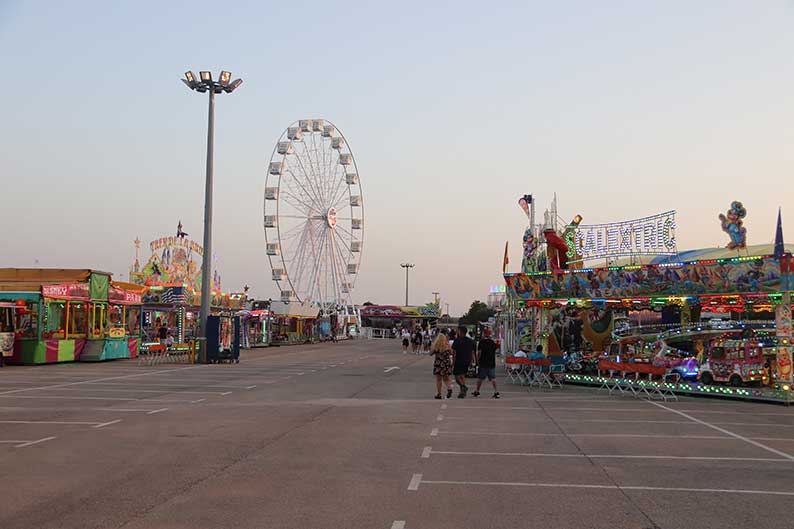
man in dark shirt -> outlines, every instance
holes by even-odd
[[[470,363],[476,362],[475,355],[476,345],[474,341],[467,336],[467,329],[464,327],[460,327],[457,335],[452,346],[455,356],[454,361],[453,374],[460,388],[460,392],[457,398],[465,398],[469,388],[466,386],[465,379]]]
[[[168,327],[163,323],[158,330],[158,336],[160,343],[165,343],[165,341],[168,335]]]
[[[479,341],[478,348],[478,377],[476,389],[472,395],[477,398],[480,394],[480,390],[483,382],[487,377],[491,381],[494,391],[493,398],[500,398],[495,378],[496,364],[496,355],[497,345],[491,338],[491,329],[486,328],[483,333],[483,338]]]

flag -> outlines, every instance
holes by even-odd
[[[503,263],[503,275],[506,271],[507,265],[509,264],[508,249],[508,242],[510,241],[506,241],[504,254]]]

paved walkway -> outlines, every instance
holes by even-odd
[[[532,527],[636,529],[659,528],[791,527],[794,496],[794,409],[749,403],[691,399],[662,404],[608,396],[586,388],[539,391],[504,385],[502,400],[491,400],[489,387],[480,398],[435,401],[430,358],[402,354],[397,341],[357,341],[246,351],[240,365],[139,367],[135,361],[4,368],[0,372],[0,528],[15,528],[337,528],[501,528]]]

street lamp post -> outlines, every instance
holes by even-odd
[[[196,78],[192,71],[186,71],[184,79],[180,79],[192,90],[200,93],[209,92],[206,171],[204,222],[204,228],[202,266],[202,281],[201,304],[199,322],[201,336],[204,342],[199,353],[199,363],[207,363],[207,323],[210,312],[212,276],[211,264],[212,256],[212,203],[213,181],[214,127],[214,95],[222,93],[231,93],[243,83],[242,79],[237,79],[231,83],[231,73],[227,71],[221,71],[219,81],[213,81],[211,72],[201,70],[199,79]]]
[[[406,263],[402,263],[400,266],[405,269],[406,275],[405,301],[405,305],[407,308],[408,304],[408,275],[409,269],[413,268],[416,264]]]

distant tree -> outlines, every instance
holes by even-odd
[[[469,309],[460,319],[460,324],[475,325],[481,322],[485,322],[491,317],[495,315],[495,311],[479,300],[475,300],[471,305]]]
[[[362,306],[375,306],[376,304],[370,301],[367,301],[363,303]]]

